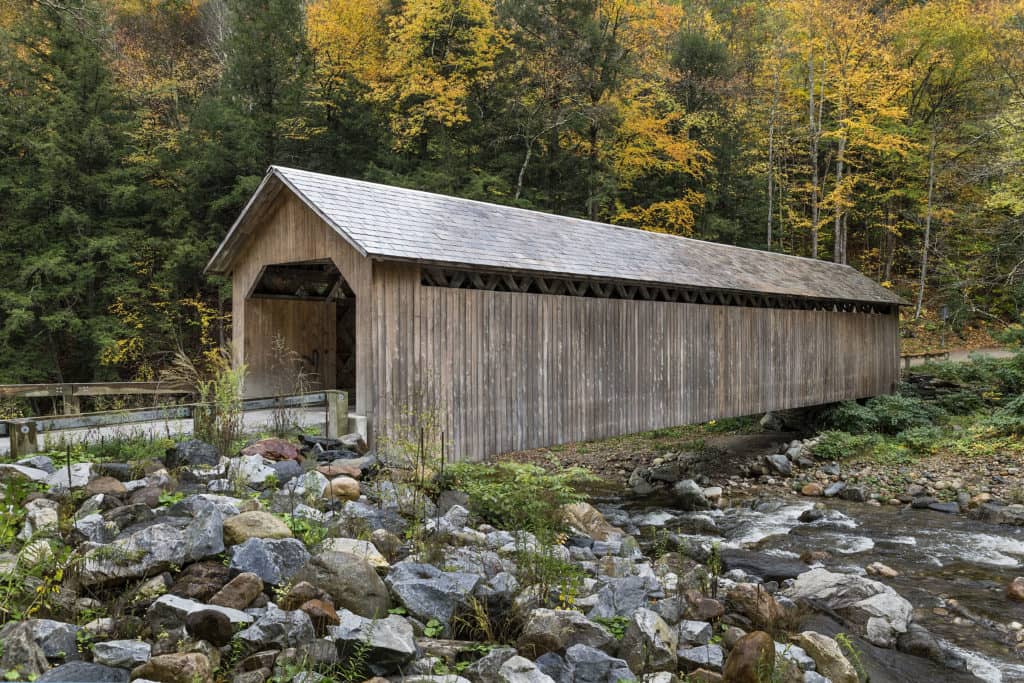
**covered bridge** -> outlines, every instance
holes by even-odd
[[[411,410],[438,415],[454,454],[466,458],[787,408],[801,407],[892,392],[899,380],[898,297],[848,266],[713,243],[274,166],[270,170],[209,263],[207,272],[231,274],[233,285],[233,333],[236,361],[249,364],[248,394],[273,394],[271,343],[276,334],[301,357],[322,388],[348,389],[372,436],[387,430]]]

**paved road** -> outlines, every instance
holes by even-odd
[[[1008,358],[1014,356],[1014,352],[1004,348],[992,347],[993,348],[969,349],[951,349],[949,352],[949,361],[962,362],[969,360],[972,355],[980,355],[993,358]],[[929,359],[916,358],[910,360],[910,366],[912,367],[924,364],[931,361]]]

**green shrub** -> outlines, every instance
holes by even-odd
[[[930,426],[945,417],[944,411],[937,406],[928,403],[918,398],[899,395],[882,395],[870,399],[865,405],[873,412],[877,419],[878,431],[893,435],[911,428]]]
[[[914,453],[919,454],[935,453],[943,437],[943,433],[940,428],[932,426],[919,426],[904,430],[897,434],[895,438],[897,443],[904,446]]]
[[[860,434],[877,431],[878,425],[878,418],[873,410],[855,401],[847,401],[838,404],[829,409],[823,416],[823,425],[829,429],[856,434]]]
[[[1004,436],[1024,436],[1024,395],[1020,395],[1009,401],[986,420],[984,424]]]
[[[880,440],[877,434],[864,434],[856,435],[841,431],[832,430],[821,433],[817,444],[813,448],[813,452],[816,457],[826,460],[838,460],[867,455]]]
[[[933,403],[949,414],[958,415],[967,415],[982,410],[985,406],[985,402],[978,392],[965,389],[938,396]]]
[[[587,496],[578,490],[577,486],[585,481],[593,479],[593,475],[579,467],[550,472],[536,465],[503,462],[495,464],[471,463],[457,463],[448,469],[451,486],[468,494],[470,510],[489,523],[504,529],[527,530],[536,533],[561,529],[562,523],[559,509],[562,505],[584,501]]]

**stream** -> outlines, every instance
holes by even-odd
[[[649,527],[661,529],[689,542],[728,549],[748,549],[770,558],[794,560],[806,551],[827,551],[833,556],[822,563],[831,571],[865,574],[865,566],[878,561],[900,572],[895,578],[872,577],[891,586],[914,605],[914,621],[926,627],[946,650],[966,660],[968,671],[983,682],[996,683],[1024,682],[1024,657],[1014,652],[1006,624],[1024,621],[1024,604],[1011,601],[1006,595],[1006,587],[1013,578],[1024,573],[1024,528],[986,524],[960,515],[949,515],[931,511],[878,507],[829,498],[825,517],[810,523],[799,522],[800,515],[815,505],[808,499],[776,499],[753,501],[723,510],[684,512],[653,500],[609,499],[594,502],[610,521],[643,538]],[[923,670],[907,680],[940,680]]]

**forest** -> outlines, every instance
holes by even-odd
[[[202,274],[203,266],[270,164],[279,164],[761,249],[848,263],[906,298],[905,320],[932,316],[945,305],[955,329],[981,320],[1000,327],[1020,322],[1024,293],[1024,3],[1011,1],[701,0],[0,0],[0,383],[153,379],[179,349],[193,355],[223,344],[230,320],[228,283]]]

